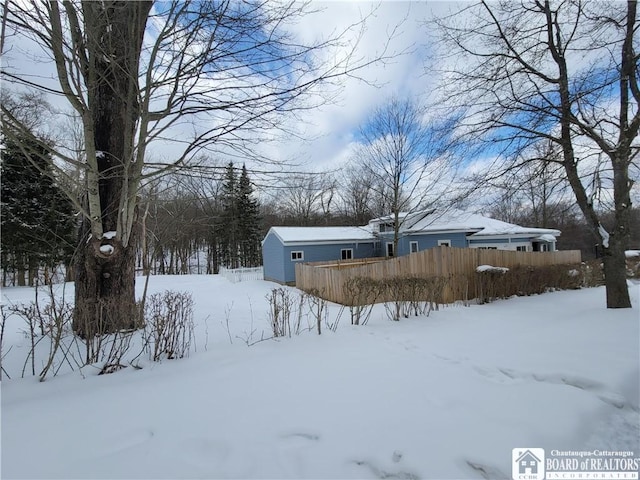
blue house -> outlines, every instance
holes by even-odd
[[[295,264],[299,262],[309,262],[366,258],[377,256],[379,242],[368,227],[277,227],[270,228],[262,243],[264,279],[286,284],[295,282]]]
[[[407,214],[403,213],[398,216],[400,224],[399,231],[398,252],[393,252],[394,244],[394,216],[388,216],[374,219],[369,222],[369,227],[384,245],[383,256],[401,256],[437,246],[448,246],[462,248],[479,248],[524,251],[555,251],[556,238],[561,234],[559,230],[528,227],[524,227],[479,215],[454,209],[442,210],[431,209]]]
[[[560,235],[559,230],[524,227],[475,214],[451,209],[442,211],[432,209],[398,215],[400,226],[396,253],[394,243],[394,216],[386,216],[371,220],[368,225],[360,227],[271,227],[262,243],[265,279],[282,283],[295,283],[295,263],[300,262],[314,262],[379,257],[401,256],[438,246],[526,251],[555,251],[556,237]]]

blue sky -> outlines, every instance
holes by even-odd
[[[405,52],[389,61],[372,65],[357,72],[361,79],[342,78],[334,102],[281,119],[283,126],[298,133],[300,138],[288,136],[285,141],[261,145],[260,153],[274,162],[294,161],[305,166],[300,169],[317,171],[338,168],[348,159],[359,127],[373,109],[393,95],[422,97],[432,90],[437,80],[432,74],[425,75],[425,57],[428,52],[426,29],[423,24],[433,10],[444,13],[454,6],[455,2],[422,2],[389,1],[378,2],[341,0],[324,2],[312,1],[309,8],[314,12],[288,28],[303,43],[312,43],[322,38],[327,38],[366,17],[366,29],[358,43],[354,56],[362,59],[375,58],[387,47],[387,54]],[[49,87],[58,88],[54,66],[45,52],[23,40],[15,43],[15,37],[8,37],[9,50],[3,58],[3,67]],[[170,160],[174,146],[158,145],[149,149],[149,153],[156,158]],[[348,52],[351,47],[324,51],[325,61],[330,63]],[[70,111],[70,105],[61,97],[52,96],[48,99],[58,108]],[[353,43],[359,31],[356,27],[347,37]]]
[[[453,6],[453,2],[384,2],[380,3],[335,1],[337,2],[313,2],[314,7],[324,10],[311,16],[297,29],[302,37],[311,40],[319,35],[328,35],[333,30],[354,22],[366,15],[371,14],[367,21],[367,29],[358,46],[357,54],[373,57],[382,52],[390,35],[395,31],[388,47],[391,52],[406,52],[389,61],[373,65],[360,72],[360,76],[374,85],[355,79],[345,79],[338,98],[336,102],[306,113],[303,118],[308,142],[290,142],[283,145],[274,145],[274,155],[280,155],[283,159],[294,156],[307,163],[308,167],[314,170],[340,167],[348,158],[356,140],[359,127],[366,119],[369,113],[393,95],[403,96],[426,97],[436,84],[437,78],[425,74],[426,57],[429,51],[424,23],[434,8],[441,13]]]

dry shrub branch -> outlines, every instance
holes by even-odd
[[[145,303],[145,326],[144,330],[145,346],[152,361],[159,361],[164,358],[171,359],[182,358],[188,356],[193,343],[194,333],[193,308],[194,304],[191,294],[184,292],[167,291],[151,295]]]

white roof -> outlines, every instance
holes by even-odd
[[[361,227],[298,227],[276,226],[271,228],[267,235],[272,232],[279,237],[283,244],[290,243],[317,243],[326,242],[330,243],[371,241],[375,241],[371,228],[367,226]]]
[[[441,211],[429,210],[407,214],[400,214],[404,220],[400,231],[406,233],[457,231],[471,233],[471,237],[506,235],[535,235],[546,241],[552,241],[560,234],[560,230],[529,227],[524,227],[479,215],[455,209]],[[371,221],[375,223],[383,221],[388,221],[389,217],[384,217]]]
[[[402,234],[418,233],[455,232],[465,232],[471,237],[514,235],[535,235],[537,239],[552,242],[560,234],[560,230],[525,227],[493,219],[477,214],[451,209],[442,212],[430,210],[408,214],[404,213],[399,215],[404,219],[401,229]],[[371,242],[376,240],[373,224],[390,221],[393,217],[389,216],[372,220],[367,226],[357,227],[350,226],[306,227],[277,226],[271,227],[267,235],[274,233],[283,244],[365,242]]]

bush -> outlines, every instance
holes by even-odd
[[[266,297],[269,304],[269,309],[268,316],[274,338],[291,336],[291,316],[294,304],[294,299],[291,290],[284,288],[273,289]],[[298,333],[300,324],[300,316],[299,318],[296,333]],[[298,312],[301,313],[301,308]]]
[[[601,267],[596,264],[583,263],[579,265],[553,265],[541,267],[519,266],[508,269],[490,269],[480,272],[476,272],[476,297],[479,303],[486,303],[497,299],[515,296],[525,296],[543,293],[552,290],[563,290],[594,286],[602,284],[603,280]]]
[[[145,326],[144,331],[145,347],[149,353],[151,361],[159,361],[163,358],[172,359],[187,357],[190,352],[194,335],[193,308],[193,300],[191,294],[184,292],[165,291],[161,293],[151,295],[145,305]]]

